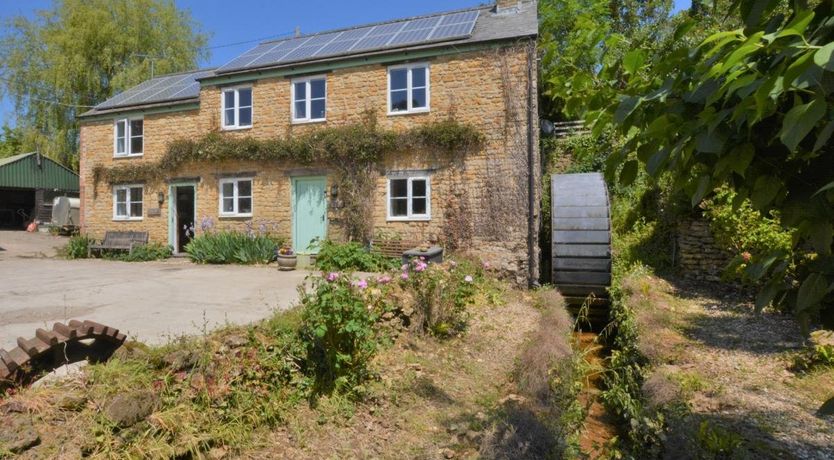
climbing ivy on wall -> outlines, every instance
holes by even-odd
[[[139,162],[114,166],[96,165],[93,169],[93,179],[95,188],[103,180],[109,183],[123,183],[141,180],[153,182],[170,176],[189,162],[217,162],[229,160],[267,162],[288,162],[303,165],[315,164],[332,168],[342,203],[340,220],[349,239],[363,241],[371,237],[371,204],[368,199],[375,183],[373,173],[388,155],[399,152],[419,149],[438,160],[448,161],[460,158],[480,147],[485,137],[472,125],[461,123],[453,118],[428,123],[402,131],[382,129],[377,125],[375,114],[369,111],[361,122],[346,125],[320,128],[304,134],[266,139],[227,136],[219,132],[212,132],[196,139],[178,139],[170,142],[162,159],[154,162]]]

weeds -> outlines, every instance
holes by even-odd
[[[67,243],[58,253],[63,257],[69,259],[78,259],[87,258],[89,246],[95,242],[95,240],[87,235],[80,234],[78,235],[74,235],[70,237]]]

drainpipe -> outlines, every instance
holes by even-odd
[[[539,285],[538,279],[534,275],[533,267],[537,264],[535,247],[538,230],[536,223],[536,215],[535,211],[536,201],[535,189],[536,181],[536,169],[534,120],[535,115],[533,105],[533,81],[536,62],[536,40],[530,40],[527,49],[528,69],[527,92],[527,121],[528,199],[528,287],[533,288]]]

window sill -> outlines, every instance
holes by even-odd
[[[427,222],[431,220],[431,216],[409,217],[392,217],[388,216],[386,220],[388,222]]]
[[[218,217],[220,219],[226,219],[230,220],[241,219],[251,219],[254,215],[250,213],[248,214],[219,214]]]
[[[406,111],[400,111],[392,112],[390,111],[386,114],[389,116],[395,116],[410,115],[423,114],[430,113],[430,108],[425,108],[427,109],[422,109]]]
[[[143,157],[143,152],[142,154],[138,154],[120,155],[115,155],[114,154],[113,159],[124,159],[139,158]]]
[[[324,123],[327,121],[325,117],[321,119],[312,119],[308,120],[304,119],[300,120],[292,120],[291,124],[296,125],[312,124],[319,123]]]
[[[112,221],[115,222],[134,222],[141,221],[144,219],[141,217],[134,217],[130,218],[113,218]]]
[[[246,126],[234,127],[226,126],[222,127],[221,131],[237,131],[251,129],[253,125],[250,125]]]

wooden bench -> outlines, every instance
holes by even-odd
[[[382,239],[378,240],[373,240],[371,247],[372,251],[377,252],[387,257],[396,258],[400,259],[405,251],[415,248],[418,244],[412,241]]]
[[[107,231],[104,238],[101,243],[95,244],[91,244],[88,248],[88,258],[92,255],[93,250],[125,250],[131,253],[134,247],[148,244],[148,232],[124,231]]]

